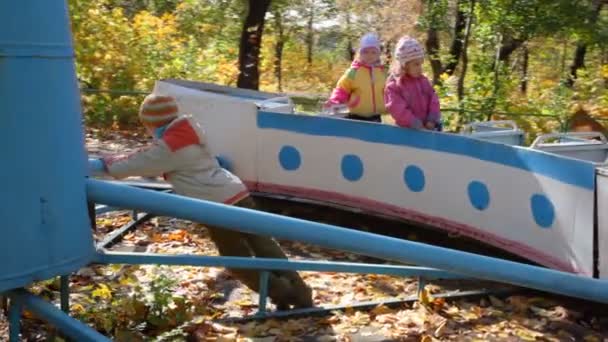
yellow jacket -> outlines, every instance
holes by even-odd
[[[384,102],[384,89],[387,76],[383,66],[379,65],[369,66],[355,60],[350,67],[339,80],[328,102],[331,104],[346,104],[351,114],[355,114],[361,116],[369,116],[386,113]]]

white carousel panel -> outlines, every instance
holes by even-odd
[[[416,220],[474,237],[551,267],[588,275],[592,275],[594,166],[589,163],[562,158],[544,153],[453,135],[406,130],[384,125],[374,125],[346,120],[285,115],[261,112],[258,117],[258,125],[261,129],[258,151],[259,187],[270,192],[289,193],[304,197],[357,206],[383,213]]]

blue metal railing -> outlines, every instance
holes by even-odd
[[[10,334],[10,342],[16,342],[20,341],[19,337],[20,317],[22,309],[27,309],[39,317],[44,317],[46,321],[58,328],[65,334],[76,341],[112,341],[90,327],[71,317],[62,311],[57,309],[54,305],[24,290],[19,289],[8,292],[11,302],[9,312]]]
[[[608,303],[608,282],[564,272],[434,246],[377,235],[329,225],[302,220],[199,200],[90,179],[86,183],[89,198],[97,202],[124,208],[133,208],[142,211],[194,221],[244,232],[309,243],[321,246],[384,259],[427,266],[473,277],[506,283],[579,298]],[[197,256],[186,256],[183,262],[196,260]],[[132,262],[146,255],[134,256]]]

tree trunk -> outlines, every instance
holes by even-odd
[[[470,37],[475,5],[475,0],[471,0],[470,3],[469,13],[467,17],[465,32],[463,41],[462,60],[462,68],[460,76],[458,80],[457,89],[457,94],[459,102],[459,106],[461,106],[464,98],[464,83],[467,71],[468,65],[468,54],[467,52],[469,39]]]
[[[393,46],[394,42],[392,40],[388,40],[386,43],[385,48],[385,57],[386,55],[385,62],[385,66],[387,67],[387,71],[389,69],[392,61],[393,55]]]
[[[346,12],[346,22],[347,42],[347,54],[351,62],[354,60],[355,56],[355,51],[352,42],[352,38],[350,34],[351,31],[352,33],[351,26],[351,16],[350,12]]]
[[[429,57],[433,75],[433,84],[439,84],[440,80],[440,76],[442,72],[442,64],[439,58],[439,49],[440,49],[438,33],[435,28],[431,27],[427,31],[426,49],[428,52]]]
[[[314,20],[314,2],[311,1],[310,4],[307,28],[306,45],[307,43],[307,59],[308,65],[312,64],[313,55],[314,33],[314,26],[313,28]]]
[[[275,57],[274,66],[275,76],[277,80],[278,88],[279,92],[282,92],[282,63],[283,51],[285,42],[285,38],[284,29],[282,21],[282,15],[280,11],[276,11],[275,16],[275,23],[277,31],[277,41],[275,47]]]
[[[567,87],[571,87],[574,85],[577,75],[578,69],[584,68],[584,62],[587,49],[587,45],[584,43],[578,41],[575,51],[573,62],[569,69],[569,74],[566,83]]]
[[[439,84],[440,80],[440,76],[442,72],[442,63],[439,56],[440,48],[440,44],[439,35],[436,25],[437,21],[436,14],[433,8],[438,0],[428,0],[427,3],[428,5],[426,11],[430,13],[429,22],[429,26],[427,30],[427,39],[425,43],[425,47],[429,58],[432,70],[433,76],[433,84]]]
[[[354,61],[356,53],[351,40],[349,38],[349,41],[347,43],[347,52],[349,59],[351,62]]]
[[[567,43],[568,43],[567,39],[564,39],[563,44],[562,50],[562,54],[560,74],[560,78],[563,77],[566,69],[566,65],[567,47]]]
[[[427,32],[427,39],[425,43],[426,49],[428,52],[433,75],[433,84],[438,84],[441,82],[440,77],[441,73],[446,73],[452,76],[459,62],[463,49],[463,36],[466,24],[466,15],[461,9],[462,0],[457,0],[457,9],[453,34],[453,39],[451,43],[449,53],[450,55],[449,60],[445,66],[443,66],[439,56],[440,48],[440,41],[438,32],[435,24],[438,18],[431,18],[431,22]],[[427,9],[430,13],[434,5],[437,0],[429,0],[428,3],[429,8]]]
[[[487,100],[487,105],[483,105],[483,108],[486,113],[486,120],[491,120],[496,105],[498,93],[500,88],[500,68],[501,66],[500,53],[502,49],[503,38],[503,34],[498,34],[498,40],[496,50],[495,57],[493,65],[493,85],[492,96]]]
[[[449,53],[450,55],[450,60],[443,69],[443,73],[444,72],[451,76],[454,72],[459,62],[459,60],[462,54],[463,46],[463,36],[466,25],[466,17],[465,13],[461,9],[461,4],[462,0],[458,0],[456,4],[457,8],[452,44],[451,44]]]
[[[239,59],[239,74],[237,84],[238,88],[243,88],[259,90],[259,58],[265,19],[265,16],[271,2],[271,0],[249,0],[249,10],[243,26],[240,42]]]
[[[525,95],[527,93],[528,83],[528,78],[529,56],[529,51],[527,45],[524,45],[523,49],[522,68],[522,77],[520,85],[520,92]]]
[[[606,66],[604,65],[608,64],[608,48],[607,50],[605,46],[602,46],[601,51],[602,51],[601,56],[602,54],[601,61],[601,65]],[[604,74],[606,75],[604,78],[604,86],[607,90],[608,88],[608,75]]]
[[[577,71],[580,69],[585,67],[584,65],[585,57],[587,49],[587,42],[579,41],[576,48],[573,61],[570,67],[568,78],[565,84],[569,87],[573,86],[577,77]],[[593,8],[591,15],[588,19],[588,24],[592,26],[596,24],[597,20],[603,4],[604,4],[604,0],[594,0],[592,4]]]
[[[514,51],[518,48],[524,44],[525,40],[519,39],[514,39],[510,37],[508,37],[503,39],[503,42],[498,55],[498,60],[502,62],[508,61],[509,58]]]

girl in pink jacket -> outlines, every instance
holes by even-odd
[[[422,66],[424,59],[423,49],[415,39],[405,36],[400,39],[395,49],[394,60],[390,69],[390,75],[385,88],[384,97],[386,109],[392,116],[398,126],[416,129],[441,130],[441,115],[438,97],[430,82],[422,73]]]

